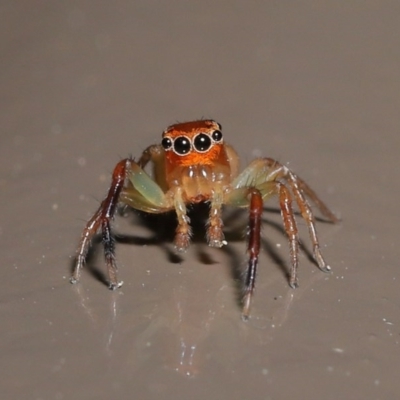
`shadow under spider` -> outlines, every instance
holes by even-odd
[[[161,214],[152,214],[141,212],[123,205],[118,211],[118,215],[131,219],[130,224],[144,227],[152,233],[147,237],[126,234],[114,233],[114,238],[117,243],[142,246],[157,246],[162,248],[169,262],[175,264],[183,263],[183,257],[173,249],[173,242],[177,223],[176,215],[173,211]],[[210,265],[217,263],[212,258],[205,239],[207,222],[209,215],[209,204],[201,203],[187,207],[193,233],[191,242],[196,245],[197,257],[201,264]],[[235,242],[243,242],[243,249],[245,253],[247,242],[248,210],[228,207],[223,213],[224,229],[225,237],[228,243]],[[238,304],[241,302],[242,287],[246,264],[246,259],[230,245],[220,248],[230,259],[230,272],[236,287]],[[96,279],[108,287],[108,279],[105,273],[96,266],[96,253],[102,242],[101,234],[97,234],[93,239],[86,258],[85,268]],[[284,275],[287,280],[290,276],[288,265],[276,249],[276,245],[261,235],[261,245],[263,250]],[[281,221],[277,222],[264,216],[262,220],[264,226],[271,227],[280,233],[286,240],[286,233],[282,225]],[[299,241],[300,248],[311,263],[317,265],[310,250]],[[280,214],[280,208],[264,207],[264,214]],[[321,218],[316,217],[316,221],[329,222]],[[71,261],[71,271],[73,271],[75,260]],[[298,212],[294,212],[297,217],[301,217]]]

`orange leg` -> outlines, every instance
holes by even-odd
[[[121,286],[123,282],[118,282],[117,275],[117,267],[115,258],[114,241],[112,235],[110,222],[114,217],[120,194],[124,186],[125,180],[131,161],[130,159],[124,159],[119,162],[114,169],[112,177],[112,182],[106,197],[102,202],[99,208],[85,226],[78,249],[76,259],[76,264],[70,282],[75,283],[79,280],[81,271],[84,265],[91,240],[101,226],[105,258],[106,262],[109,280],[109,289],[115,289]]]

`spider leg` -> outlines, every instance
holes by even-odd
[[[270,158],[264,158],[262,159],[257,159],[251,163],[247,169],[243,171],[242,175],[237,178],[238,182],[241,183],[240,179],[243,180],[252,178],[256,187],[261,187],[262,182],[287,182],[294,195],[302,216],[306,223],[308,228],[310,239],[312,243],[314,257],[320,269],[325,272],[329,272],[331,269],[326,263],[321,253],[319,242],[317,236],[314,217],[310,206],[306,198],[307,195],[316,205],[320,209],[321,213],[333,222],[338,222],[337,218],[329,209],[309,186],[301,179],[287,168],[275,160]],[[291,277],[291,281],[295,286],[295,281]]]
[[[101,205],[96,212],[87,223],[83,231],[77,252],[74,270],[70,280],[71,283],[74,284],[78,282],[80,278],[81,269],[82,269],[85,262],[91,239],[96,234],[101,222],[102,209]]]
[[[334,223],[340,221],[317,195],[303,180],[288,169],[288,168],[272,158],[260,158],[255,160],[234,180],[233,185],[234,187],[245,186],[247,181],[253,182],[254,186],[257,187],[264,182],[275,181],[282,179],[294,179],[296,182],[298,187],[318,208],[324,216]]]
[[[242,318],[247,320],[249,316],[252,297],[254,291],[259,252],[260,252],[261,219],[263,211],[263,201],[261,193],[257,188],[250,188],[249,191],[250,204],[249,209],[249,229],[248,246],[247,250],[248,256],[247,269],[245,273],[244,285],[243,304]]]
[[[299,208],[302,216],[306,223],[308,228],[309,234],[312,244],[314,257],[317,262],[318,266],[322,271],[326,272],[330,272],[331,270],[330,266],[326,263],[322,255],[316,231],[315,220],[309,204],[302,190],[305,186],[304,182],[300,181],[295,174],[288,170],[287,172],[288,178],[288,182],[292,190]],[[336,219],[333,214],[331,215]]]
[[[289,280],[289,284],[292,288],[296,288],[298,286],[297,281],[298,257],[299,249],[298,232],[295,218],[294,213],[292,207],[292,197],[288,188],[282,183],[278,183],[279,193],[279,199],[284,228],[289,240],[290,257],[291,261],[291,267]]]
[[[222,190],[216,190],[212,198],[211,202],[209,218],[208,222],[207,235],[207,239],[209,246],[214,247],[221,247],[227,242],[224,242],[224,235],[222,230],[223,228],[222,214],[223,194]]]
[[[112,234],[110,222],[110,218],[105,218],[102,222],[102,240],[104,248],[104,253],[107,269],[109,280],[109,289],[114,290],[122,286],[123,282],[122,281],[118,282],[117,272],[117,268],[115,254],[115,242]]]
[[[318,207],[322,214],[332,222],[334,223],[339,222],[339,220],[330,210],[325,204],[317,195],[302,179],[297,176],[294,176],[297,178],[295,178],[299,187],[312,201]]]
[[[262,207],[262,202],[276,193],[278,196],[284,228],[289,240],[290,257],[291,265],[289,280],[289,285],[293,288],[297,287],[297,278],[299,243],[297,226],[292,206],[293,196],[307,225],[313,248],[314,257],[322,271],[330,271],[330,267],[326,263],[322,256],[316,232],[314,217],[306,196],[317,206],[323,215],[333,222],[339,221],[336,217],[309,186],[286,167],[273,159],[269,158],[259,158],[250,163],[232,182],[233,189],[225,198],[227,204],[242,207],[250,206],[250,218],[248,251],[249,257],[245,278],[245,286],[243,300],[243,318],[248,318],[251,300],[254,289],[260,238],[260,226]]]
[[[174,192],[173,200],[178,222],[178,225],[176,229],[174,241],[174,246],[178,252],[185,252],[188,247],[189,247],[190,243],[191,234],[190,219],[187,214],[187,210],[182,194],[182,188],[177,187]]]
[[[109,289],[115,289],[121,286],[123,282],[118,282],[117,275],[117,267],[115,259],[114,242],[112,235],[110,223],[115,214],[120,194],[124,185],[127,172],[130,168],[132,159],[124,159],[119,162],[114,169],[112,176],[112,182],[107,195],[98,209],[86,225],[83,231],[80,243],[78,248],[75,267],[70,282],[75,283],[79,281],[81,271],[85,262],[91,240],[101,226],[104,251],[109,280]]]

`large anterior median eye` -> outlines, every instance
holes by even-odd
[[[200,152],[204,152],[208,150],[211,147],[212,141],[211,139],[207,134],[201,133],[194,138],[194,143],[193,143],[196,150]]]
[[[187,137],[183,136],[178,136],[174,141],[174,150],[177,154],[182,155],[184,155],[188,153],[191,149],[191,145],[190,141]]]

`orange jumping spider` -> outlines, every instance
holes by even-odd
[[[110,188],[106,197],[90,220],[83,231],[77,254],[75,269],[71,278],[71,283],[76,283],[79,279],[91,240],[98,230],[101,229],[110,289],[119,288],[123,283],[118,281],[113,239],[110,224],[119,203],[125,204],[135,209],[149,213],[162,213],[174,210],[177,216],[177,225],[174,244],[178,251],[185,251],[190,244],[191,230],[187,213],[187,205],[206,201],[210,208],[207,230],[207,241],[211,247],[221,247],[226,244],[223,233],[222,208],[223,204],[249,208],[249,221],[247,255],[247,268],[244,275],[243,306],[243,318],[248,319],[252,296],[254,289],[260,246],[260,233],[264,201],[274,195],[278,196],[284,228],[289,240],[291,264],[289,283],[292,288],[297,287],[297,275],[299,246],[297,228],[292,203],[292,195],[307,225],[313,249],[314,258],[322,272],[330,270],[321,253],[315,227],[315,222],[312,211],[306,197],[308,197],[331,222],[336,222],[337,218],[317,196],[310,187],[287,167],[270,158],[257,158],[239,174],[239,158],[234,149],[224,141],[220,124],[212,120],[201,120],[171,125],[163,132],[161,144],[152,145],[147,148],[137,162],[130,158],[121,160],[115,167]],[[154,180],[143,169],[151,160],[154,168]]]

